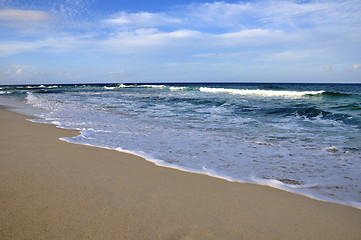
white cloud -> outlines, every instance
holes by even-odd
[[[280,30],[260,29],[247,29],[236,32],[233,32],[221,34],[213,34],[215,40],[220,42],[221,46],[231,46],[235,47],[264,45],[267,45],[275,43],[283,43],[291,40],[291,36],[285,33]]]
[[[338,24],[351,23],[357,25],[361,19],[361,5],[359,1],[352,0],[338,1],[295,1],[273,0],[267,0],[263,1],[254,1],[234,3],[219,2],[188,5],[189,13],[183,18],[188,19],[188,23],[198,26],[211,24],[218,27],[235,27],[244,28],[265,26],[280,27],[292,27],[296,29],[306,27],[328,24]]]
[[[25,52],[28,52],[35,51],[44,46],[43,41],[28,42],[14,41],[9,41],[7,42],[0,42],[0,56],[7,56]]]
[[[115,36],[111,38],[101,41],[96,45],[102,49],[106,49],[113,52],[114,51],[121,54],[144,53],[148,51],[152,51],[162,49],[164,50],[170,47],[179,47],[174,51],[177,52],[182,47],[191,45],[193,40],[196,39],[202,35],[199,31],[185,30],[181,30],[170,32],[161,32],[156,29],[138,29],[131,32],[120,32]]]
[[[245,63],[246,61],[254,63],[254,62],[263,63],[267,62],[272,63],[280,63],[284,64],[287,63],[291,63],[302,62],[308,58],[312,58],[314,52],[306,51],[292,51],[288,50],[279,52],[274,52],[268,53],[261,51],[254,50],[254,51],[233,52],[215,53],[209,53],[197,54],[192,57],[201,58],[211,58],[236,60],[239,62]]]
[[[24,68],[25,67],[21,66],[16,70],[15,74],[17,75],[21,75],[23,72]]]
[[[280,31],[274,31],[263,29],[250,29],[232,33],[218,34],[210,34],[188,29],[184,29],[166,32],[153,28],[145,28],[143,29],[136,29],[133,31],[119,31],[116,35],[103,39],[94,40],[92,35],[75,36],[65,35],[54,36],[35,41],[0,41],[0,56],[6,56],[26,52],[44,51],[57,52],[66,52],[75,50],[80,51],[93,52],[106,51],[117,54],[135,54],[139,53],[146,54],[150,52],[155,55],[177,53],[193,51],[202,51],[210,48],[221,49],[254,46],[267,45],[275,43],[281,43],[287,41],[288,36]]]
[[[351,65],[342,65],[344,66],[343,69],[344,71],[348,72],[359,71],[361,68],[361,64],[352,64],[354,65],[349,66]]]
[[[333,69],[332,65],[325,65],[324,67],[323,65],[323,70],[328,72],[332,70]]]
[[[352,69],[355,70],[360,70],[361,68],[361,64],[353,64]]]
[[[46,1],[0,0],[1,9],[0,18],[0,27],[4,26],[16,28],[19,31],[27,36],[51,35],[55,32],[63,31],[68,32],[79,30],[83,32],[88,31],[96,31],[100,29],[98,21],[98,16],[97,11],[91,8],[95,1],[96,0],[56,0]]]
[[[68,52],[76,49],[80,51],[86,49],[89,51],[93,50],[97,43],[89,40],[89,35],[77,36],[59,35],[57,36],[49,37],[35,41],[0,41],[0,57],[1,57],[28,52],[44,51],[51,52]]]
[[[167,32],[163,32],[157,29],[152,28],[150,29],[139,29],[132,31],[127,31],[119,32],[116,36],[103,40],[98,43],[99,47],[122,54],[143,53],[150,51],[154,54],[168,54],[195,51],[199,52],[209,49],[220,49],[225,50],[231,48],[243,48],[261,46],[266,46],[277,43],[284,43],[292,39],[290,36],[278,30],[256,29],[249,29],[236,32],[220,34],[213,34],[187,29],[173,31]],[[188,56],[198,55],[196,54],[192,54]]]
[[[27,35],[36,32],[37,34],[33,34],[36,36],[41,32],[44,32],[51,23],[56,19],[45,11],[22,10],[16,9],[8,9],[6,10],[0,10],[0,29],[2,26],[7,27],[6,31],[10,32],[9,28],[15,29],[20,32]],[[9,36],[14,36],[12,32],[11,35]],[[6,36],[6,34],[3,35]]]
[[[252,14],[252,3],[236,3],[216,2],[211,3],[197,4],[188,5],[187,9],[190,13],[185,17],[189,24],[193,24],[196,26],[207,25],[211,24],[212,26],[219,27],[245,26],[247,23],[241,20],[249,18]]]
[[[238,32],[226,33],[221,35],[222,38],[252,38],[267,37],[282,33],[278,30],[274,31],[266,29],[246,29],[248,30],[243,30]]]
[[[18,64],[14,64],[10,66],[3,72],[3,74],[8,75],[20,75],[23,71],[25,67],[25,66]]]
[[[124,70],[119,70],[121,71],[117,71],[109,72],[110,77],[114,78],[122,76],[126,73]]]
[[[45,25],[50,23],[54,18],[47,13],[42,11],[21,10],[13,9],[6,10],[0,10],[0,27],[3,26],[13,28],[22,29],[23,33],[29,33],[33,31],[39,32],[44,30]]]
[[[193,4],[176,9],[169,12],[156,13],[144,12],[135,13],[121,12],[117,16],[104,20],[110,25],[124,27],[123,29],[142,29],[131,31],[124,31],[103,41],[103,45],[107,45],[111,48],[124,49],[127,45],[131,48],[137,46],[159,46],[163,45],[165,50],[170,45],[175,46],[168,41],[175,41],[173,37],[185,35],[180,42],[178,38],[179,45],[191,47],[195,50],[197,45],[201,51],[208,47],[221,49],[263,46],[269,46],[273,44],[277,46],[276,52],[285,51],[296,52],[305,47],[309,51],[319,48],[339,49],[347,46],[347,41],[352,41],[342,36],[352,37],[346,32],[354,32],[361,29],[356,23],[361,21],[361,14],[357,14],[359,8],[361,13],[361,3],[353,0],[339,1],[301,1],[267,0],[262,1],[232,3],[220,2]],[[279,58],[301,58],[293,56],[280,55]],[[359,42],[357,33],[351,40]],[[143,30],[145,34],[138,34]],[[150,26],[154,29],[149,30]],[[337,34],[342,32],[346,34]]]
[[[282,52],[265,55],[263,56],[265,57],[261,58],[263,61],[276,62],[297,62],[306,60],[311,58],[314,57],[315,53],[317,55],[321,55],[320,53],[316,53],[313,51],[306,51],[308,50],[298,51],[287,50]]]
[[[31,21],[29,22],[48,21],[52,19],[52,17],[47,13],[42,11],[22,10],[13,9],[9,9],[7,10],[0,10],[0,20],[4,21],[23,22],[27,21],[25,22]]]
[[[182,22],[182,20],[169,16],[166,15],[168,14],[156,13],[143,12],[137,13],[128,13],[123,11],[123,12],[118,13],[115,17],[104,20],[105,23],[108,23],[119,26],[133,26],[150,27],[155,26],[170,25],[177,24]]]
[[[40,74],[39,70],[36,68],[32,66],[28,66],[20,64],[12,64],[14,65],[10,65],[0,71],[0,76],[3,76],[5,79],[12,80],[26,79],[26,78],[34,76]]]
[[[277,22],[292,21],[301,18],[306,17],[306,19],[310,20],[310,17],[314,17],[323,12],[322,17],[327,18],[330,13],[335,10],[335,4],[326,1],[322,3],[323,2],[309,2],[305,3],[292,1],[266,1],[264,8],[258,8],[257,11],[260,16],[263,16],[260,19],[261,22]]]

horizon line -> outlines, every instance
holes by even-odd
[[[97,83],[88,83],[83,83],[51,83],[22,84],[0,84],[0,86],[52,86],[57,85],[66,86],[87,85],[115,85],[119,84],[130,85],[161,85],[182,84],[235,84],[288,84],[316,84],[325,85],[329,84],[348,85],[355,85],[361,84],[361,83],[353,82],[338,83],[332,82],[318,82],[320,83],[314,82],[119,82]]]

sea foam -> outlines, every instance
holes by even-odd
[[[266,90],[262,90],[258,89],[254,90],[248,89],[234,89],[216,88],[200,87],[200,91],[202,92],[223,93],[235,94],[244,95],[256,95],[268,97],[287,97],[291,98],[296,97],[302,97],[308,95],[315,95],[324,93],[326,91],[284,91]]]

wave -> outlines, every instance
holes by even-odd
[[[25,88],[29,89],[38,88],[45,88],[45,86],[44,85],[41,85],[37,86],[26,86]]]
[[[153,88],[166,88],[166,86],[164,85],[137,85],[137,87]]]
[[[48,88],[50,89],[41,89],[33,91],[31,92],[36,93],[42,94],[57,93],[61,93],[61,90],[59,90]]]
[[[59,86],[55,85],[50,86],[46,86],[42,85],[43,88],[51,88],[49,89],[55,88],[59,88]]]
[[[29,92],[27,92],[26,101],[28,104],[31,104],[35,106],[37,102],[38,103],[39,102],[39,98],[34,95],[33,93]]]
[[[334,109],[339,109],[343,110],[344,109],[349,110],[353,110],[357,111],[361,110],[361,105],[360,105],[356,103],[350,103],[352,104],[337,106],[338,107],[334,107]]]
[[[163,88],[167,88],[167,86],[165,85],[159,85],[143,84],[119,84],[115,86],[104,86],[103,89],[107,89],[122,88],[157,88],[161,89]]]
[[[300,117],[305,116],[303,117],[311,118],[319,116],[325,116],[331,114],[330,112],[327,112],[323,110],[321,110],[315,107],[284,107],[280,108],[275,108],[267,112],[269,114],[279,114],[285,116],[292,115],[296,115]]]
[[[273,114],[280,115],[286,117],[292,116],[307,121],[311,121],[315,123],[330,125],[338,125],[342,124],[353,125],[357,126],[360,125],[360,121],[352,116],[348,114],[343,113],[339,113],[323,110],[313,106],[309,107],[303,107],[291,107],[277,108],[266,110],[266,114]]]
[[[249,89],[234,89],[218,88],[214,88],[200,87],[199,91],[203,92],[222,93],[236,94],[243,95],[256,95],[268,97],[292,97],[290,98],[299,97],[303,97],[307,95],[313,95],[322,94],[326,91],[287,91],[267,90],[263,90],[257,89],[253,90]]]
[[[116,84],[117,85],[111,84],[113,85],[104,86],[103,89],[110,90],[118,89],[123,88],[127,88],[125,87],[131,88],[129,87],[133,87],[136,85],[132,85]]]
[[[38,85],[40,86],[27,86],[24,88],[31,89],[36,88],[34,89],[39,88],[57,88],[60,86],[56,85],[46,85],[48,86],[42,85]]]
[[[189,89],[191,88],[185,87],[177,87],[171,86],[169,89],[172,91],[184,91]]]
[[[325,91],[327,92],[323,92],[322,95],[322,96],[331,97],[343,97],[352,96],[352,94],[337,92],[331,92]]]
[[[335,99],[349,97],[353,97],[354,95],[349,93],[335,92],[327,91],[323,91],[317,94],[313,94],[309,96],[316,97],[320,97],[330,99]]]
[[[279,90],[283,90],[286,88],[279,86],[264,86],[264,88],[269,89]]]

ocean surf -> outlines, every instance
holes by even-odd
[[[361,85],[353,84],[228,84],[222,83],[204,84],[163,84],[120,84],[25,86],[1,86],[0,96],[22,99],[32,106],[45,110],[35,121],[54,124],[64,128],[80,130],[81,135],[63,140],[71,142],[130,152],[142,156],[158,165],[205,174],[233,181],[248,182],[270,186],[332,202],[336,202],[361,208]]]

